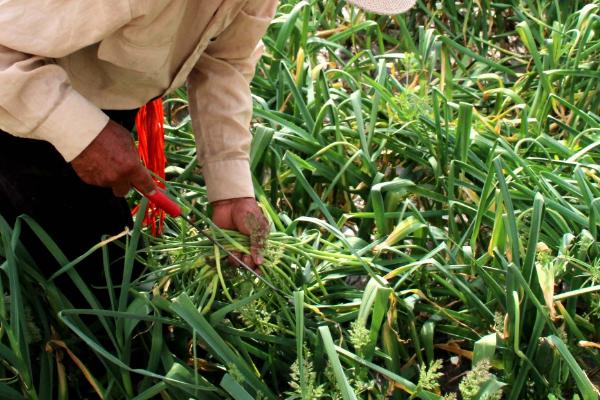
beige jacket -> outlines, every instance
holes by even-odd
[[[260,41],[275,11],[277,0],[0,0],[0,129],[17,136],[50,141],[68,162],[86,148],[108,122],[108,117],[100,109],[134,109],[156,97],[173,91],[187,82],[190,112],[198,146],[199,159],[208,188],[210,201],[254,195],[248,161],[252,104],[249,84],[262,49]]]

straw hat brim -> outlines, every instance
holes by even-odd
[[[393,15],[405,12],[412,8],[416,2],[416,0],[347,0],[347,2],[367,11],[373,12],[378,14],[387,15]]]

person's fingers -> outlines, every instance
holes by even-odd
[[[213,203],[213,212],[211,218],[216,225],[222,229],[235,229],[235,225],[233,221],[232,214],[232,206],[229,204],[217,204]]]
[[[255,264],[258,265],[262,264],[264,261],[263,255],[266,245],[268,233],[268,223],[262,213],[260,209],[257,210],[258,215],[256,214],[252,214],[255,219],[255,223],[250,235],[251,249],[251,256]]]
[[[239,252],[232,252],[231,255],[228,256],[228,263],[233,266],[238,266],[239,264],[239,262],[237,261],[242,259],[242,254]]]
[[[138,190],[145,195],[150,194],[156,190],[156,185],[153,179],[149,173],[143,165],[139,163],[131,174],[130,179],[130,183]]]
[[[238,252],[232,252],[232,254],[228,257],[228,261],[232,266],[243,267],[241,263],[245,264],[248,267],[252,269],[256,269],[256,264],[255,264],[251,255],[243,254],[242,254]]]
[[[263,255],[264,251],[264,245],[260,245],[259,242],[254,242],[251,246],[251,257],[253,261],[256,265],[260,265],[264,263],[264,259]]]
[[[246,207],[242,207],[238,210],[233,211],[232,219],[235,226],[235,230],[247,236],[251,236],[252,230],[252,226],[251,221],[252,217],[252,213],[245,208]]]
[[[246,266],[250,267],[251,269],[255,269],[256,266],[253,260],[252,256],[248,255],[244,255],[242,258],[242,260]]]
[[[123,182],[118,184],[117,184],[112,187],[112,190],[115,197],[125,197],[129,191],[131,187],[128,182]]]

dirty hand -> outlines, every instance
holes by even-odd
[[[129,131],[112,120],[107,125],[85,150],[81,154],[71,161],[71,165],[80,178],[87,184],[111,188],[115,196],[124,197],[133,186],[144,194],[148,194],[155,190],[155,183],[146,169],[141,162],[132,137]]]
[[[213,212],[212,219],[215,224],[223,229],[235,230],[250,237],[251,247],[251,255],[246,255],[234,254],[250,267],[257,269],[257,266],[263,263],[263,255],[269,230],[269,224],[262,211],[254,198],[235,198],[213,202]],[[231,260],[235,265],[235,260]]]

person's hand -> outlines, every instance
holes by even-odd
[[[250,237],[251,249],[251,255],[234,254],[250,267],[255,269],[264,262],[263,253],[264,252],[269,231],[269,224],[262,211],[254,198],[238,198],[218,201],[212,203],[213,209],[212,221],[219,227],[223,229],[235,230]],[[231,256],[230,261],[235,264],[237,264],[232,258]]]
[[[71,165],[80,178],[87,184],[111,188],[115,196],[124,197],[133,186],[144,194],[148,194],[155,190],[156,186],[149,173],[141,162],[132,137],[130,133],[120,125],[110,120],[107,125],[85,150],[81,154],[71,161]]]

